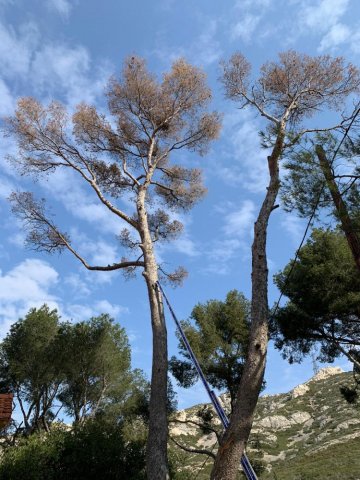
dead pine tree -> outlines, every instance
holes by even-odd
[[[238,53],[232,56],[228,62],[224,62],[222,79],[227,97],[237,103],[240,108],[251,107],[267,121],[267,132],[262,136],[270,149],[268,160],[269,181],[263,202],[254,226],[254,238],[252,248],[252,292],[250,337],[248,354],[239,386],[230,425],[222,439],[211,475],[211,480],[235,480],[239,466],[239,462],[251,430],[254,413],[264,376],[268,339],[268,322],[269,318],[268,299],[268,272],[266,252],[267,229],[270,215],[276,207],[275,203],[280,186],[279,171],[279,163],[289,147],[300,141],[303,136],[312,132],[330,130],[336,126],[322,129],[304,127],[301,122],[325,108],[341,109],[347,96],[359,89],[360,79],[358,70],[351,64],[346,65],[343,59],[326,56],[312,57],[291,51],[279,54],[279,62],[269,62],[262,66],[259,78],[251,85],[250,80],[250,65],[244,57]]]
[[[142,58],[130,57],[125,61],[121,77],[110,79],[106,92],[110,117],[100,114],[94,106],[80,104],[70,120],[64,106],[54,101],[46,108],[33,98],[23,98],[18,103],[15,115],[6,121],[6,132],[18,140],[19,152],[11,160],[24,176],[50,175],[59,168],[73,171],[95,196],[100,204],[119,220],[119,242],[133,253],[131,258],[123,257],[111,265],[91,265],[77,248],[67,233],[58,228],[49,214],[44,200],[39,201],[29,192],[13,192],[10,197],[13,211],[24,223],[28,233],[26,242],[39,251],[51,252],[69,250],[86,269],[94,271],[112,271],[121,269],[129,275],[140,269],[146,283],[150,307],[153,342],[149,431],[147,446],[147,477],[151,480],[163,480],[168,478],[167,457],[167,335],[161,297],[155,286],[158,279],[158,266],[154,252],[154,243],[173,239],[181,232],[182,224],[171,218],[171,210],[189,210],[205,193],[199,169],[184,168],[171,162],[172,155],[178,149],[187,149],[203,155],[211,142],[219,134],[220,118],[216,112],[208,113],[207,109],[211,96],[203,72],[181,59],[176,61],[159,82],[148,70]],[[180,282],[185,270],[180,268],[167,278],[175,282]],[[125,197],[131,207],[125,211],[121,199]]]

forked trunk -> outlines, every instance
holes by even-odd
[[[278,135],[272,154],[268,158],[270,181],[267,188],[267,192],[254,227],[254,239],[252,247],[252,298],[250,336],[248,353],[229,426],[222,438],[211,475],[211,480],[235,480],[239,469],[240,461],[242,455],[251,430],[254,414],[262,384],[265,370],[268,339],[268,273],[266,253],[266,243],[268,220],[273,209],[279,188],[279,168],[278,163],[283,147],[284,134],[282,129]]]
[[[149,413],[149,428],[146,457],[146,468],[148,480],[169,480],[168,470],[167,451],[168,428],[167,423],[167,375],[168,365],[167,342],[167,333],[161,295],[156,286],[158,278],[157,264],[154,253],[152,240],[149,231],[145,206],[145,200],[146,190],[139,193],[137,205],[141,240],[145,266],[143,274],[146,282],[148,293],[151,316],[153,343],[151,386]]]

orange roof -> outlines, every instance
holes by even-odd
[[[0,427],[3,428],[10,422],[13,406],[13,394],[11,393],[8,393],[4,394],[0,394]]]

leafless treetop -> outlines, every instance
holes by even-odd
[[[254,84],[250,85],[250,65],[242,54],[238,53],[234,54],[227,63],[223,63],[223,75],[222,79],[227,97],[238,102],[241,107],[251,104],[256,107],[259,113],[275,123],[279,123],[284,116],[295,125],[301,122],[304,118],[313,116],[316,112],[324,107],[339,109],[348,95],[359,90],[360,82],[359,70],[352,64],[346,64],[342,57],[333,58],[327,55],[313,57],[290,50],[279,54],[279,62],[266,62],[261,68],[260,76]]]
[[[180,222],[172,220],[163,208],[178,209],[190,209],[205,193],[200,171],[172,163],[171,153],[183,148],[203,155],[207,150],[210,142],[218,136],[220,128],[220,117],[218,113],[207,111],[211,95],[203,72],[181,59],[174,63],[169,73],[164,74],[160,82],[147,70],[144,60],[130,56],[125,62],[120,78],[111,78],[106,91],[110,116],[106,117],[92,105],[80,104],[71,118],[65,107],[56,101],[45,107],[33,98],[23,98],[19,100],[15,115],[6,121],[6,133],[18,139],[19,153],[10,159],[22,174],[36,176],[50,173],[59,168],[66,168],[77,172],[94,192],[102,204],[126,223],[127,227],[138,230],[137,216],[132,212],[125,212],[116,199],[130,193],[135,204],[140,192],[145,192],[145,203],[163,206],[152,213],[149,224],[154,240],[163,240],[174,236],[182,230]],[[25,192],[11,195],[15,213],[25,221],[29,228],[28,241],[37,248],[51,252],[65,247],[72,249],[69,237],[61,233],[47,216],[44,204],[36,201],[33,196]],[[130,237],[126,229],[119,236],[125,246],[139,246],[139,239]],[[79,256],[84,265],[89,268],[88,264]]]

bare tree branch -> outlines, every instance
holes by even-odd
[[[214,459],[216,458],[216,455],[211,451],[204,449],[198,449],[185,446],[181,444],[174,439],[174,437],[170,436],[170,438],[173,442],[176,445],[183,450],[190,453],[204,454]]]

